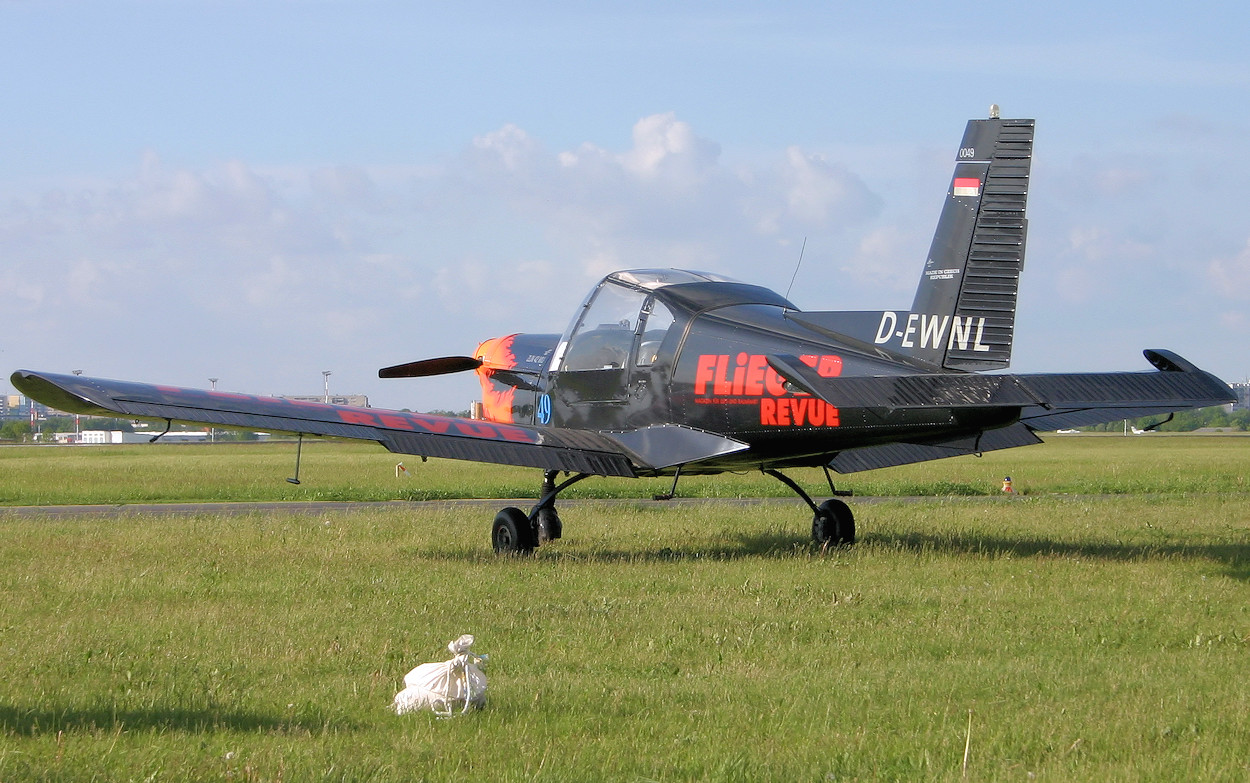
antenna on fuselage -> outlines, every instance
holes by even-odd
[[[798,272],[802,262],[804,254],[806,242],[806,237],[804,237],[801,248],[799,257],[791,280],[786,292],[785,297],[788,300],[794,283],[797,277]]]

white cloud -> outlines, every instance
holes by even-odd
[[[302,276],[293,266],[290,260],[281,256],[274,256],[263,262],[263,266],[248,271],[238,283],[247,303],[252,306],[259,308],[273,305],[280,301],[294,288],[302,282]]]
[[[1227,311],[1220,314],[1219,319],[1222,326],[1227,330],[1237,332],[1244,332],[1250,325],[1250,316],[1246,312],[1238,311]]]
[[[1238,299],[1250,299],[1250,239],[1236,256],[1214,259],[1207,267],[1208,276],[1214,284],[1217,293],[1227,298]]]
[[[1079,225],[1070,226],[1062,237],[1058,237],[1050,257],[1045,259],[1044,276],[1035,280],[1034,285],[1044,286],[1065,303],[1083,304],[1098,299],[1116,298],[1118,293],[1128,296],[1144,279],[1143,269],[1150,268],[1150,261],[1159,250],[1150,244],[1126,235],[1123,228],[1113,221],[1093,222],[1082,221]],[[1026,261],[1026,268],[1037,268],[1035,261]],[[1035,250],[1029,257],[1037,259]]]
[[[362,167],[348,166],[334,166],[312,170],[308,176],[308,183],[312,192],[318,199],[322,199],[330,203],[368,209],[376,206],[379,196],[377,187],[367,172]]]
[[[541,146],[522,129],[509,123],[498,130],[475,138],[472,145],[474,150],[481,154],[483,160],[494,161],[501,165],[503,170],[514,173],[521,173],[531,165],[542,153]]]
[[[145,153],[131,176],[19,194],[0,208],[0,251],[11,262],[3,277],[19,322],[17,332],[33,346],[77,341],[105,366],[138,364],[140,355],[153,354],[159,366],[140,375],[160,380],[181,365],[165,356],[172,346],[218,365],[229,360],[233,374],[281,390],[283,368],[319,364],[329,355],[378,355],[372,366],[401,357],[465,352],[483,338],[512,331],[559,331],[591,283],[612,270],[634,267],[679,267],[710,270],[785,288],[776,261],[789,268],[799,241],[867,229],[880,201],[854,173],[837,163],[794,146],[759,164],[726,164],[719,146],[670,113],[646,116],[634,124],[631,147],[615,152],[590,143],[552,153],[520,127],[510,124],[471,140],[463,155],[437,166],[325,166],[270,169],[235,160],[204,168],[169,166],[154,152]],[[59,307],[56,320],[41,316],[51,300]],[[282,352],[281,363],[264,357]]]
[[[586,281],[615,269],[633,267],[711,268],[749,279],[758,278],[760,266],[776,261],[780,253],[791,262],[790,246],[806,236],[840,232],[869,222],[879,209],[879,200],[849,169],[797,148],[791,148],[778,158],[758,166],[730,165],[721,160],[721,148],[670,112],[641,118],[633,127],[631,148],[616,153],[590,143],[551,154],[517,128],[508,126],[474,140],[470,179],[448,189],[501,205],[512,216],[523,216],[542,231],[551,249],[585,272]]]
[[[1109,263],[1131,263],[1140,261],[1148,257],[1152,251],[1149,244],[1123,235],[1102,224],[1084,224],[1070,229],[1067,236],[1069,253],[1078,257],[1083,265]]]
[[[1152,173],[1143,166],[1119,166],[1106,168],[1094,173],[1093,180],[1096,185],[1104,194],[1118,196],[1130,196],[1144,188],[1153,187]]]
[[[923,245],[927,238],[919,237],[915,230],[895,225],[877,227],[863,234],[849,263],[840,266],[839,270],[846,278],[854,281],[867,289],[881,289],[901,293],[914,290],[926,249]],[[892,306],[900,306],[901,301]]]
[[[795,146],[737,159],[670,112],[639,119],[626,149],[609,149],[591,142],[553,151],[519,126],[507,125],[468,141],[462,154],[429,165],[266,167],[235,160],[208,167],[171,166],[149,152],[130,176],[13,193],[0,206],[0,284],[6,292],[12,339],[35,357],[20,363],[38,369],[82,349],[87,372],[177,383],[213,374],[232,378],[228,388],[267,392],[297,391],[332,365],[338,382],[371,394],[375,367],[416,358],[469,352],[482,338],[518,331],[559,332],[593,281],[620,268],[671,266],[716,271],[785,292],[804,237],[808,244],[792,298],[800,307],[856,309],[906,307],[933,230],[931,184],[893,172],[895,190],[883,199],[860,171],[881,175],[872,161],[907,159],[883,149],[874,156],[820,154]],[[1073,329],[1150,296],[1170,274],[1173,292],[1202,278],[1235,300],[1250,289],[1250,247],[1177,279],[1175,247],[1145,233],[1156,226],[1133,207],[1134,193],[1159,173],[1130,163],[1078,168],[1059,185],[1097,175],[1092,201],[1078,201],[1051,180],[1053,208],[1033,206],[1026,285],[1050,309],[1066,307]],[[388,404],[425,405],[408,398]]]
[[[4,291],[6,296],[6,309],[10,318],[37,310],[45,303],[46,295],[46,286],[36,278],[32,280],[19,270],[0,270],[0,290]]]
[[[786,163],[781,172],[787,197],[786,202],[793,217],[803,223],[821,227],[831,223],[845,225],[869,218],[879,209],[879,201],[858,178],[844,167],[830,163],[818,155],[806,154],[796,146],[786,150]]]
[[[649,179],[666,176],[679,184],[691,184],[714,167],[720,154],[720,147],[715,143],[697,136],[688,124],[677,120],[672,112],[645,117],[635,124],[632,135],[634,147],[620,158],[626,170],[642,178]]]

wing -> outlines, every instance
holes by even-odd
[[[586,430],[557,430],[388,410],[296,401],[285,399],[24,371],[19,370],[11,375],[11,382],[23,393],[58,410],[74,413],[202,423],[230,428],[373,440],[393,452],[611,476],[636,476],[639,468],[653,467],[648,460],[606,435]]]
[[[938,439],[893,443],[844,451],[833,458],[829,466],[840,472],[850,472],[1032,444],[1041,442],[1033,433],[1225,404],[1236,400],[1228,384],[1169,351],[1148,350],[1143,353],[1158,371],[1152,372],[986,375],[953,373],[871,377],[825,378],[793,356],[769,356],[769,364],[791,384],[838,407],[888,411],[912,409],[1009,409],[1018,412],[1018,422],[1002,428]]]

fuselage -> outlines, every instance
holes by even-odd
[[[1015,420],[1011,410],[933,409],[895,411],[861,408],[841,409],[792,387],[768,364],[767,356],[793,355],[825,377],[903,375],[938,370],[859,341],[805,325],[798,310],[783,297],[767,289],[701,274],[669,270],[641,270],[611,274],[590,292],[563,335],[518,334],[483,342],[478,351],[486,416],[491,420],[615,433],[672,423],[746,442],[751,448],[686,467],[687,472],[712,472],[745,467],[776,467],[822,464],[839,451],[905,439],[928,440],[1004,426]]]

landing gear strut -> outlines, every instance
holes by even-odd
[[[823,546],[852,545],[855,541],[855,524],[853,514],[845,502],[833,497],[818,505],[796,482],[773,468],[762,471],[785,484],[807,503],[813,512],[812,531],[813,540]],[[826,477],[829,482],[831,494],[849,497],[850,493],[836,490],[826,467]]]
[[[554,501],[557,491],[555,481],[557,471],[544,471],[544,479],[542,487],[542,497],[547,501],[536,506],[537,536],[538,544],[561,538],[562,534],[562,523],[555,508]]]
[[[559,471],[545,471],[541,497],[528,514],[515,507],[504,508],[496,515],[492,528],[491,540],[494,551],[498,554],[529,555],[541,543],[560,538],[562,534],[562,524],[557,513],[554,502],[558,493],[569,486],[590,476],[584,473],[574,475],[558,485],[554,483]]]

